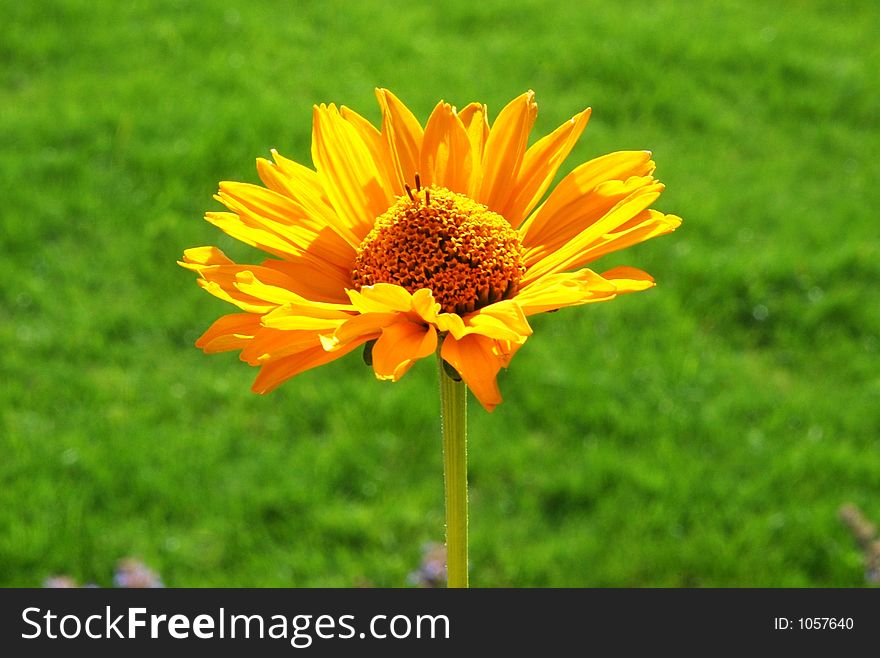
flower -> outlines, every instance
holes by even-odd
[[[655,285],[651,275],[630,267],[617,267],[600,274],[583,266],[606,254],[674,230],[682,220],[649,208],[665,187],[654,178],[650,151],[620,151],[578,165],[540,202],[591,116],[588,108],[530,146],[527,141],[538,111],[533,92],[524,93],[509,103],[489,126],[487,106],[473,102],[460,110],[440,101],[423,128],[408,108],[387,89],[376,90],[383,118],[379,128],[345,106],[323,105],[313,107],[312,169],[273,153],[273,161],[257,159],[257,169],[264,186],[221,181],[217,197],[230,212],[208,212],[205,219],[231,236],[272,256],[258,265],[236,264],[214,246],[187,249],[179,265],[199,273],[198,285],[241,310],[218,319],[195,343],[207,353],[240,350],[241,360],[261,368],[252,389],[265,394],[299,373],[334,360],[361,346],[378,379],[398,381],[416,361],[438,351],[489,412],[502,401],[496,377],[532,333],[527,317],[565,307],[608,300]]]
[[[446,586],[447,578],[447,553],[445,544],[430,542],[422,547],[422,560],[418,569],[410,573],[406,579],[409,584],[424,588],[437,588]]]
[[[123,588],[164,588],[163,583],[159,575],[142,562],[134,558],[124,558],[118,562],[116,571],[113,580],[115,586]]]

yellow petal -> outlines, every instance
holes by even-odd
[[[477,201],[483,203],[492,210],[500,213],[515,188],[514,184],[526,150],[529,135],[537,114],[537,106],[534,100],[534,92],[529,91],[510,102],[499,114],[492,126],[484,150],[482,165],[482,179]]]
[[[544,207],[535,213],[533,222],[525,228],[522,242],[525,249],[524,260],[529,266],[604,219],[620,203],[646,188],[659,185],[652,176],[645,177],[631,177],[623,181],[614,180],[603,182],[588,192],[572,194],[565,204],[545,212]],[[620,219],[625,224],[631,221],[630,217]]]
[[[587,125],[591,112],[588,108],[531,146],[526,152],[517,176],[514,192],[503,208],[498,211],[515,227],[519,226],[532,210],[547,190],[561,165],[568,155]]]
[[[312,156],[319,178],[326,193],[337,213],[361,240],[372,227],[374,220],[390,206],[395,198],[389,192],[379,168],[373,159],[371,152],[354,126],[343,118],[335,106],[319,105],[313,110]]]
[[[437,346],[437,334],[433,326],[427,326],[407,321],[400,321],[385,327],[372,350],[372,361],[374,371],[378,379],[398,381],[416,361],[433,353]]]
[[[459,333],[456,328],[450,327],[452,335],[456,338],[470,334],[479,334],[490,338],[522,342],[533,333],[522,310],[517,302],[513,300],[504,300],[482,308],[464,317],[464,330]]]
[[[467,334],[465,323],[461,316],[455,313],[439,313],[434,321],[435,326],[442,332],[447,332],[458,338],[460,338]]]
[[[426,125],[420,160],[420,174],[425,185],[433,184],[460,193],[467,193],[472,170],[471,144],[464,126],[456,115],[454,110],[449,104],[440,102],[435,108]]]
[[[232,304],[236,306],[240,309],[249,313],[261,314],[266,313],[276,308],[276,304],[238,293],[238,294],[228,292],[223,286],[215,282],[201,278],[197,280],[197,284],[208,293],[224,301]]]
[[[260,178],[267,188],[287,197],[300,206],[306,214],[320,224],[331,227],[350,245],[356,248],[359,243],[358,238],[347,224],[340,220],[325,194],[318,178],[317,173],[294,162],[284,159],[273,150],[276,163],[263,158],[257,158],[257,168]],[[282,167],[281,162],[288,163]]]
[[[583,263],[589,262],[605,255],[661,235],[674,231],[681,223],[681,218],[674,215],[667,215],[651,209],[641,212],[629,222],[615,230],[606,233],[592,243],[583,247],[582,251]]]
[[[663,189],[663,184],[652,182],[640,186],[602,215],[598,220],[590,222],[581,230],[558,247],[555,246],[558,241],[567,236],[560,235],[552,237],[555,249],[545,245],[538,249],[526,250],[526,263],[528,268],[521,282],[524,285],[546,274],[571,269],[587,263],[593,259],[587,249],[596,243],[605,239],[606,234],[613,232],[643,211],[659,197]]]
[[[570,237],[598,218],[636,185],[650,183],[654,166],[650,152],[644,151],[623,151],[605,155],[578,166],[555,187],[548,198],[520,229],[524,247],[549,244],[555,236],[566,234]],[[628,187],[625,182],[632,180]]]
[[[519,305],[526,316],[532,315],[565,307],[613,299],[618,292],[616,286],[591,270],[583,269],[575,272],[565,272],[547,275],[522,288],[513,300]]]
[[[234,262],[225,255],[219,248],[212,246],[204,246],[202,247],[190,248],[185,250],[183,256],[183,262],[178,261],[178,264],[189,269],[197,270],[197,268],[190,267],[189,264],[206,265],[220,265],[233,264]]]
[[[496,380],[497,374],[504,364],[504,360],[497,349],[496,341],[481,335],[470,334],[458,340],[447,334],[441,349],[441,357],[456,369],[479,402],[490,413],[502,399]]]
[[[421,150],[423,137],[423,129],[412,113],[396,96],[386,89],[377,89],[376,93],[382,113],[382,133],[388,144],[392,160],[396,168],[395,193],[399,195],[403,195],[405,182],[412,185],[419,166],[419,155]]]
[[[360,342],[378,337],[382,329],[398,321],[399,313],[388,312],[384,313],[370,313],[353,316],[337,327],[333,333],[321,336],[321,342],[325,349],[334,350],[346,345],[355,339]]]
[[[279,307],[263,316],[262,321],[263,326],[283,330],[313,330],[325,333],[331,333],[343,323],[353,316],[349,313],[319,306],[297,305],[288,304]]]
[[[220,182],[219,200],[230,210],[238,215],[247,225],[263,229],[279,236],[294,247],[289,252],[311,262],[324,261],[342,270],[350,270],[355,258],[355,249],[338,233],[320,219],[311,217],[303,207],[288,197],[260,186],[245,183]]]
[[[284,185],[284,189],[292,189],[296,193],[290,196],[304,205],[307,199],[316,204],[321,204],[331,208],[330,200],[323,187],[317,172],[301,164],[280,155],[274,148],[270,150],[275,166],[288,182]]]
[[[386,283],[379,283],[372,286],[363,286],[360,291],[348,290],[347,293],[352,304],[360,313],[407,312],[412,309],[412,295],[405,289],[397,285]]]
[[[290,303],[302,303],[306,301],[303,297],[290,290],[289,287],[281,286],[274,286],[261,281],[250,271],[242,271],[235,274],[233,278],[233,286],[238,290],[253,297],[275,304],[277,306]]]
[[[417,321],[421,320],[428,323],[435,323],[441,307],[435,300],[430,289],[418,289],[412,296],[412,311],[417,317],[413,319]]]
[[[262,250],[283,259],[298,257],[302,250],[276,234],[257,226],[249,225],[234,213],[226,212],[206,212],[204,219],[231,237],[244,243]]]

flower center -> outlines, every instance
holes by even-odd
[[[463,314],[513,296],[525,269],[519,235],[503,217],[465,196],[437,186],[421,189],[417,180],[417,190],[407,189],[408,196],[403,196],[376,220],[374,227],[359,245],[351,279],[357,288],[380,283],[397,284],[412,293],[423,288],[430,289],[443,312]]]

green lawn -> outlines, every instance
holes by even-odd
[[[254,160],[272,149],[310,165],[311,106],[320,102],[341,102],[377,121],[374,86],[390,87],[424,121],[437,100],[487,102],[492,112],[526,89],[536,90],[540,111],[533,136],[541,136],[589,104],[594,112],[586,133],[563,169],[612,150],[650,148],[667,189],[657,206],[686,221],[676,233],[616,254],[599,265],[631,264],[654,274],[658,288],[612,302],[534,318],[535,333],[500,379],[505,402],[491,415],[470,404],[471,579],[474,586],[862,586],[865,582],[861,551],[837,510],[850,501],[880,524],[880,235],[878,217],[880,3],[867,1],[691,2],[370,2],[174,1],[113,3],[0,0],[0,196],[0,586],[37,586],[54,573],[108,586],[117,559],[139,556],[170,586],[405,586],[426,542],[443,540],[443,508],[436,372],[428,359],[397,384],[377,383],[357,354],[294,379],[265,398],[249,392],[255,372],[232,354],[205,357],[192,343],[228,306],[203,293],[175,261],[187,247],[214,244],[243,261],[255,255],[201,220],[219,180],[257,181]]]

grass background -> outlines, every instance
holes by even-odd
[[[255,372],[231,354],[206,357],[191,344],[213,319],[231,308],[201,292],[175,261],[186,247],[215,243],[242,260],[254,255],[201,220],[219,180],[257,181],[253,160],[273,149],[309,165],[311,105],[333,100],[378,120],[373,88],[389,86],[424,120],[437,100],[486,102],[495,113],[513,96],[534,88],[541,109],[533,135],[542,135],[589,104],[594,118],[563,170],[608,151],[650,147],[668,190],[656,206],[686,219],[680,231],[604,259],[649,270],[660,284],[650,292],[534,319],[535,334],[500,380],[505,402],[491,415],[471,404],[471,562],[475,586],[859,586],[865,583],[860,549],[836,513],[849,501],[880,523],[880,243],[877,212],[880,4],[868,1],[692,2],[367,2],[171,1],[111,3],[0,0],[0,198],[0,586],[39,586],[52,573],[107,585],[117,559],[135,554],[160,573],[168,586],[404,586],[425,544],[443,537],[442,471],[434,367],[422,362],[399,384],[377,383],[356,355],[304,374],[265,398],[248,391]]]

